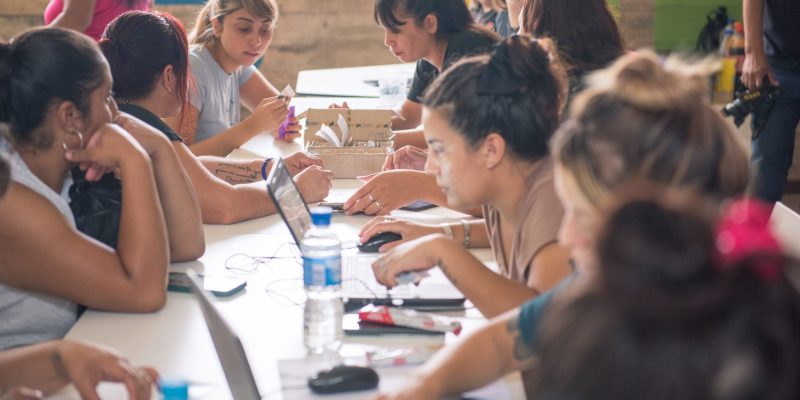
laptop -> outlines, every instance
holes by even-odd
[[[342,295],[347,300],[346,309],[353,309],[365,304],[371,303],[381,305],[399,305],[412,308],[448,308],[461,307],[465,300],[464,295],[449,282],[436,282],[425,278],[417,285],[401,285],[390,290],[377,282],[371,266],[378,255],[364,253],[342,254]],[[310,211],[281,159],[278,160],[273,167],[267,180],[268,192],[298,247],[304,236],[311,226],[311,218]],[[353,238],[340,238],[356,241],[355,234]]]
[[[261,398],[247,357],[240,339],[215,308],[209,294],[203,289],[203,285],[198,276],[192,269],[187,271],[192,290],[198,300],[228,384],[230,390],[234,400],[249,400]]]

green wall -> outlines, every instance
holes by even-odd
[[[657,51],[664,51],[686,49],[693,49],[700,31],[706,22],[706,17],[710,10],[714,10],[720,5],[728,8],[728,15],[741,22],[742,14],[742,0],[655,0],[654,31],[654,46]]]

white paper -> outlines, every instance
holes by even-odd
[[[294,90],[291,86],[292,85],[286,85],[280,93],[280,95],[286,97],[293,98],[296,96],[296,92]]]
[[[342,132],[341,143],[343,146],[347,146],[349,143],[349,127],[344,117],[340,113],[338,116],[337,124],[341,132]]]
[[[315,136],[319,137],[326,141],[329,145],[336,147],[342,147],[342,143],[339,138],[333,130],[325,124],[321,124],[320,129],[316,132]]]

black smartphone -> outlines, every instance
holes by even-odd
[[[246,287],[247,283],[243,278],[232,277],[197,275],[202,280],[203,288],[218,297],[228,297],[242,290]],[[192,289],[189,278],[185,273],[179,272],[170,272],[168,282],[168,291],[188,293],[191,293]]]
[[[437,207],[437,205],[435,204],[420,200],[411,203],[406,206],[400,208],[401,210],[412,211],[416,212],[417,211],[421,211]]]
[[[344,202],[323,202],[325,201],[318,203],[318,206],[324,206],[329,207],[335,212],[343,212]]]

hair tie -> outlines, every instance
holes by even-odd
[[[774,282],[780,277],[782,252],[780,244],[769,228],[769,221],[772,209],[764,203],[751,199],[742,199],[732,203],[724,210],[716,228],[716,248],[718,256],[718,267],[722,270],[731,268],[747,258],[754,256],[768,256],[754,261],[750,266],[761,279],[767,282]]]
[[[508,46],[501,42],[494,45],[490,59],[486,67],[480,74],[478,78],[477,94],[482,94],[501,95],[518,93],[521,89],[521,83],[514,79],[511,68],[508,51]]]

